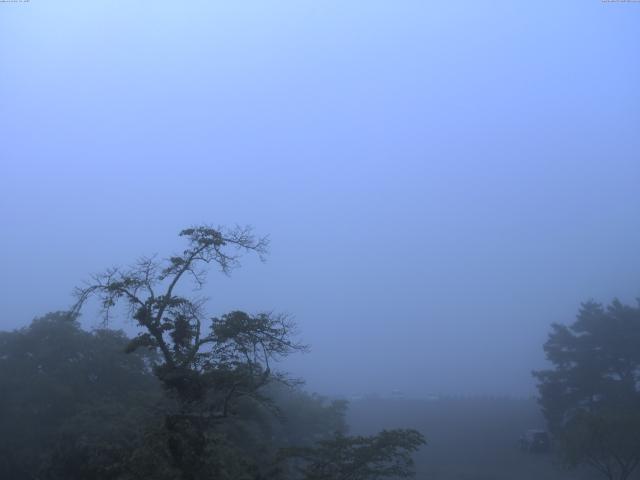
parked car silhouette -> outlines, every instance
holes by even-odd
[[[531,429],[526,431],[520,438],[519,442],[521,450],[531,453],[546,453],[550,451],[551,446],[550,437],[546,431],[542,430]]]

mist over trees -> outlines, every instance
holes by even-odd
[[[556,438],[563,460],[570,466],[585,464],[593,467],[610,480],[627,480],[640,463],[640,308],[623,304],[617,299],[607,306],[591,301],[583,304],[574,323],[569,326],[554,324],[544,347],[545,353],[554,368],[533,372],[539,382],[540,402],[550,429]]]
[[[87,333],[68,312],[56,312],[34,320],[32,324],[17,331],[0,333],[0,382],[4,389],[0,401],[0,470],[2,477],[19,480],[37,478],[65,479],[108,478],[153,478],[165,464],[158,466],[153,463],[162,459],[163,413],[176,407],[166,396],[153,370],[158,359],[147,349],[124,353],[131,340],[121,331],[102,329]],[[346,404],[307,393],[297,388],[273,383],[263,393],[269,404],[263,407],[250,402],[238,403],[234,427],[221,425],[219,446],[227,455],[236,452],[221,439],[228,437],[239,451],[250,452],[249,458],[256,463],[265,462],[269,455],[275,456],[279,447],[310,445],[319,438],[329,438],[339,432],[346,433],[347,427],[344,420]],[[170,472],[158,478],[171,478]]]
[[[48,471],[47,478],[91,478],[90,474],[100,478],[98,471],[116,471],[132,446],[142,442],[142,425],[149,422],[160,394],[160,386],[151,373],[150,366],[155,360],[151,352],[142,350],[126,356],[123,351],[130,340],[120,331],[101,329],[90,332],[82,330],[78,322],[66,312],[56,312],[34,320],[32,324],[17,331],[0,333],[0,383],[2,390],[0,397],[0,470],[3,478],[20,480],[42,478],[43,472]],[[66,472],[59,477],[55,472],[62,469]]]
[[[200,226],[180,231],[188,247],[164,261],[145,256],[128,269],[111,269],[95,276],[75,292],[77,301],[71,312],[50,314],[20,331],[2,334],[0,370],[11,394],[6,396],[2,420],[3,432],[16,431],[21,443],[4,436],[0,445],[2,469],[17,478],[80,479],[165,479],[169,480],[246,479],[362,480],[412,476],[412,455],[425,441],[421,433],[408,429],[386,430],[372,437],[347,436],[343,402],[329,402],[296,389],[299,382],[274,369],[278,359],[307,348],[295,339],[295,324],[285,315],[234,311],[214,319],[206,316],[205,299],[183,293],[204,288],[209,264],[226,274],[239,265],[239,254],[249,252],[266,255],[267,239],[255,237],[249,228],[226,229]],[[92,297],[99,299],[103,315],[103,328],[91,333],[82,331],[76,321],[83,305]],[[136,322],[141,332],[132,339],[108,329],[114,309],[122,303],[129,318]],[[13,424],[21,410],[37,423],[30,428],[22,423]],[[191,279],[191,290],[182,285]],[[41,432],[41,424],[52,424]],[[92,389],[95,382],[103,389]]]
[[[92,1],[0,0],[0,387],[0,480],[629,480],[640,480],[640,231],[640,0],[494,1],[288,0]]]
[[[529,465],[532,477],[520,471],[521,478],[569,478],[552,469],[552,459],[542,455],[543,465],[516,448],[516,430],[501,439],[491,430],[529,426],[536,421],[531,404],[495,399],[487,401],[425,400],[359,400],[354,403],[355,413],[368,411],[370,427],[379,424],[378,431],[360,428],[350,435],[348,402],[305,392],[302,381],[277,369],[281,359],[307,350],[291,317],[273,312],[248,313],[236,310],[213,318],[207,313],[206,284],[210,268],[227,275],[240,265],[241,256],[251,252],[265,259],[268,238],[255,236],[251,228],[196,226],[179,232],[187,247],[167,258],[142,257],[129,268],[112,268],[93,276],[75,291],[76,302],[70,311],[48,313],[20,330],[0,333],[0,468],[1,478],[61,480],[164,480],[372,480],[414,477],[416,458],[424,458],[425,436],[414,427],[438,432],[430,441],[440,461],[462,445],[489,456],[502,449],[501,470],[489,469],[481,459],[466,455],[474,474],[497,479],[512,478],[517,464]],[[568,467],[588,466],[609,480],[630,480],[640,462],[640,309],[615,300],[606,307],[592,301],[583,304],[575,322],[568,326],[555,323],[543,348],[552,368],[533,372],[538,383],[540,407],[553,441],[553,453]],[[84,306],[95,298],[102,311],[98,329],[82,330],[79,319]],[[133,337],[113,328],[115,317],[124,315],[139,331]],[[439,412],[425,426],[420,419],[430,411]],[[453,443],[444,450],[437,445],[452,435]],[[474,425],[484,416],[489,423],[478,430]],[[441,473],[422,465],[434,479]],[[459,405],[471,415],[465,420]],[[398,425],[379,422],[387,417]]]

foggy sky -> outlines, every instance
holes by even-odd
[[[32,0],[28,3],[0,3],[0,329],[16,328],[49,311],[67,308],[72,303],[71,290],[90,274],[114,265],[127,265],[143,254],[167,255],[182,248],[176,232],[195,223],[250,224],[271,238],[271,253],[265,265],[249,257],[230,278],[213,274],[207,290],[212,316],[233,309],[282,311],[294,315],[312,352],[287,361],[283,367],[307,380],[310,389],[328,393],[358,394],[398,389],[410,394],[532,394],[531,370],[544,364],[541,347],[551,322],[571,322],[582,300],[619,298],[631,303],[640,293],[640,5],[591,0],[526,2],[329,0],[142,2]],[[87,311],[82,322],[95,327],[95,315]]]

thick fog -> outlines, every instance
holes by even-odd
[[[287,1],[92,2],[31,0],[27,3],[0,3],[0,264],[0,329],[15,329],[50,311],[66,309],[73,303],[72,290],[91,274],[156,252],[161,258],[184,248],[176,233],[191,224],[251,225],[271,239],[270,255],[264,264],[249,256],[229,278],[213,273],[206,288],[212,316],[234,309],[280,311],[293,315],[311,352],[288,359],[283,368],[306,379],[309,389],[331,394],[358,395],[399,390],[412,397],[433,394],[532,395],[535,387],[529,371],[545,364],[542,346],[552,322],[571,322],[581,302],[591,298],[608,303],[614,295],[631,304],[640,293],[640,6],[580,0],[563,2]],[[87,328],[98,325],[97,311],[89,309],[82,316]],[[132,331],[133,326],[116,319],[113,326]]]

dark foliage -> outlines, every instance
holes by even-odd
[[[17,480],[37,478],[46,469],[50,478],[108,478],[69,464],[73,462],[101,469],[116,468],[122,455],[140,435],[140,430],[150,416],[151,407],[161,398],[159,386],[150,369],[156,358],[149,352],[140,352],[126,356],[123,352],[129,340],[121,331],[99,330],[90,333],[81,329],[75,318],[65,313],[52,313],[34,321],[30,326],[17,331],[0,333],[0,383],[2,390],[0,401],[0,476]],[[79,475],[55,476],[64,463],[68,463],[69,470]]]
[[[266,251],[267,239],[255,237],[249,228],[228,229],[201,226],[183,230],[180,234],[187,242],[187,249],[162,261],[146,257],[127,269],[111,269],[94,277],[82,288],[76,290],[77,302],[70,315],[76,315],[88,299],[95,297],[101,304],[106,326],[114,308],[121,304],[140,329],[140,334],[130,341],[124,350],[130,353],[149,351],[156,357],[152,371],[164,389],[162,405],[156,418],[162,419],[144,430],[144,441],[119,463],[109,458],[109,449],[89,446],[87,455],[102,453],[91,457],[99,469],[107,468],[109,476],[100,478],[161,478],[181,480],[286,478],[292,473],[291,466],[276,455],[277,448],[298,434],[288,435],[286,430],[275,428],[273,422],[265,419],[265,412],[272,412],[276,418],[286,418],[286,414],[268,394],[277,385],[292,388],[297,383],[273,369],[274,362],[292,353],[306,350],[305,346],[295,341],[295,326],[287,316],[270,313],[250,314],[236,310],[216,318],[208,318],[204,311],[205,299],[181,294],[189,284],[197,290],[205,286],[207,267],[214,265],[227,275],[236,266],[242,253],[255,252],[262,258]],[[378,478],[379,474],[406,474],[410,461],[409,455],[418,446],[410,441],[417,432],[383,432],[380,437],[348,439],[342,435],[344,410],[341,404],[320,405],[315,397],[302,398],[310,407],[328,415],[329,423],[336,427],[335,444],[321,443],[316,450],[320,456],[332,444],[335,452],[342,448],[350,452],[345,458],[333,460],[336,466],[343,462],[348,469],[350,454],[368,452],[372,460],[357,467],[359,478]],[[97,477],[97,471],[82,470],[84,456],[66,466],[62,470]],[[306,434],[315,436],[314,440],[326,441],[326,422],[320,422]],[[376,469],[371,462],[384,462],[386,470]],[[317,478],[307,469],[304,477]],[[300,438],[303,446],[309,439]]]
[[[256,238],[249,228],[224,229],[201,226],[183,230],[179,235],[187,240],[187,248],[163,261],[146,257],[129,269],[111,269],[94,277],[85,287],[76,290],[77,304],[72,311],[77,312],[90,297],[97,297],[102,305],[105,323],[109,321],[110,311],[120,303],[127,307],[128,315],[141,328],[141,332],[127,347],[128,353],[143,348],[155,352],[160,360],[153,371],[175,404],[164,416],[166,464],[180,473],[179,479],[192,480],[211,477],[215,470],[206,454],[213,429],[224,430],[218,424],[230,422],[242,403],[249,400],[259,402],[265,398],[260,391],[271,381],[287,382],[285,375],[272,371],[271,364],[280,358],[306,348],[293,339],[294,325],[286,316],[263,313],[256,315],[235,311],[217,318],[208,319],[204,311],[204,300],[196,296],[187,297],[176,292],[190,280],[197,289],[203,288],[206,280],[207,266],[214,264],[226,275],[237,266],[241,252],[256,252],[261,258],[266,252],[267,238]]]
[[[0,400],[0,478],[14,479],[85,480],[180,479],[183,473],[172,461],[171,448],[184,448],[189,445],[190,421],[166,413],[175,411],[172,399],[167,399],[151,368],[157,360],[152,353],[144,350],[127,354],[125,348],[130,340],[121,332],[103,329],[92,332],[82,330],[78,322],[65,313],[55,313],[36,320],[28,327],[17,331],[0,333],[0,380],[3,390]],[[237,403],[233,422],[220,422],[205,431],[206,440],[201,451],[183,451],[183,455],[196,455],[212,478],[229,479],[281,478],[287,467],[276,462],[279,448],[293,445],[307,445],[346,430],[344,418],[346,404],[306,393],[294,387],[276,383],[265,388],[263,401],[257,402],[248,396]],[[166,429],[166,421],[184,422]],[[176,430],[182,433],[176,440]],[[199,447],[199,436],[194,445]]]
[[[592,301],[583,305],[574,324],[567,326],[555,324],[544,347],[548,359],[555,368],[533,373],[539,381],[540,402],[549,425],[565,461],[570,465],[589,464],[611,480],[629,478],[640,461],[640,316],[640,308],[625,305],[615,300],[606,308]]]
[[[423,436],[415,430],[384,430],[375,436],[346,436],[338,433],[334,438],[322,440],[312,447],[303,447],[287,449],[283,452],[287,457],[301,460],[301,464],[296,468],[301,478],[307,480],[374,480],[386,478],[406,478],[414,475],[412,455],[425,441]]]

